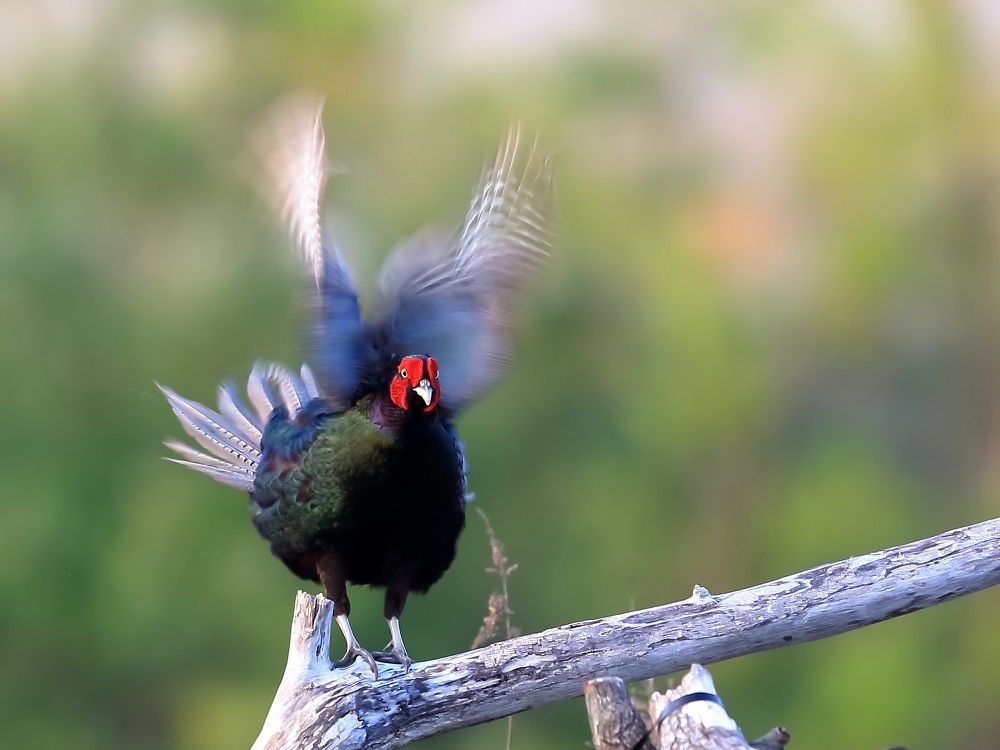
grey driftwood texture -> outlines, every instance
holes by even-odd
[[[299,593],[296,600],[288,664],[261,733],[251,750],[383,749],[399,747],[416,740],[581,695],[584,681],[601,676],[617,676],[630,682],[782,646],[824,638],[929,607],[1000,583],[1000,520],[991,520],[897,547],[840,561],[728,594],[712,595],[699,586],[691,598],[659,607],[570,624],[462,654],[414,664],[409,673],[385,664],[376,683],[365,665],[331,672],[329,654],[332,604],[323,597]]]
[[[702,700],[674,706],[669,713],[663,713],[677,698],[694,693],[718,695],[709,671],[696,663],[691,667],[678,686],[664,693],[654,692],[650,698],[648,708],[649,716],[657,720],[652,732],[647,734],[647,725],[634,705],[623,680],[615,677],[596,678],[583,685],[594,750],[631,750],[642,740],[641,750],[782,750],[789,740],[789,733],[783,727],[776,727],[753,743],[748,743],[737,725],[722,705]]]
[[[615,677],[598,677],[584,683],[583,689],[594,750],[629,750],[646,736],[647,726],[639,712],[633,704],[623,679]],[[640,750],[655,750],[654,745],[647,739],[640,745]]]
[[[748,743],[736,723],[721,705],[705,701],[690,702],[669,714],[658,725],[658,746],[660,750],[781,750],[788,741],[788,733],[781,727],[774,728],[768,734],[752,743]],[[684,677],[678,687],[663,694],[653,693],[649,702],[650,717],[659,717],[665,708],[674,700],[690,693],[708,693],[717,695],[713,680],[707,669],[695,663]]]

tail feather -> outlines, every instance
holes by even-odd
[[[263,423],[257,416],[240,401],[236,387],[234,383],[227,381],[219,386],[218,401],[220,412],[238,427],[249,437],[253,438],[255,443],[259,445],[262,437]]]
[[[258,362],[254,366],[248,380],[247,391],[253,409],[246,407],[232,383],[223,383],[219,389],[219,412],[180,396],[168,387],[158,384],[184,429],[207,453],[172,439],[165,440],[165,445],[181,457],[166,459],[208,475],[223,484],[249,492],[253,491],[254,478],[262,456],[261,446],[263,426],[276,406],[286,407],[290,417],[294,417],[307,402],[323,396],[308,365],[302,365],[300,377],[279,364]]]
[[[220,468],[233,469],[234,467],[232,463],[215,457],[197,450],[179,441],[172,439],[168,439],[164,441],[164,445],[173,451],[182,456],[189,462],[197,463],[213,467]]]
[[[255,445],[253,439],[239,432],[238,428],[220,415],[199,403],[185,399],[167,387],[159,385],[186,432],[208,451],[220,458],[237,466],[244,465],[254,470],[261,455],[259,444]]]
[[[277,386],[282,404],[286,407],[290,415],[295,415],[310,398],[302,381],[284,366],[274,363],[268,363],[264,369],[264,376],[270,382]]]
[[[251,403],[257,411],[262,423],[266,423],[278,402],[276,397],[268,381],[265,363],[255,362],[248,380],[247,393]]]
[[[201,463],[167,457],[167,460],[205,474],[225,485],[247,492],[252,492],[254,488],[254,476],[244,473],[237,469],[229,469],[206,465]]]

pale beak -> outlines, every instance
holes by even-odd
[[[420,396],[423,401],[424,401],[425,405],[430,406],[434,392],[429,380],[425,378],[420,381],[419,385],[413,388],[413,392]]]

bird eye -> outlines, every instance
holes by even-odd
[[[407,379],[408,377],[407,369],[403,368],[399,370],[399,376],[403,379]]]

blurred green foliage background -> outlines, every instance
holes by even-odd
[[[257,734],[283,669],[295,581],[256,537],[239,494],[160,460],[162,438],[180,431],[153,379],[209,403],[221,379],[243,379],[255,358],[300,362],[304,275],[279,230],[235,169],[251,126],[272,101],[299,87],[324,92],[329,148],[350,173],[333,179],[328,193],[332,233],[366,280],[395,241],[429,222],[459,223],[482,164],[512,120],[520,120],[556,153],[563,245],[537,299],[518,365],[499,389],[461,418],[474,490],[518,568],[510,583],[515,622],[524,632],[680,599],[697,583],[719,593],[991,517],[1000,503],[1000,17],[991,0],[741,2],[717,0],[311,1],[9,0],[0,7],[0,491],[0,747],[244,749]],[[783,723],[801,748],[998,747],[1000,592],[988,592],[838,638],[718,664],[712,670],[729,710],[751,738]],[[411,654],[428,659],[468,648],[495,587],[484,526],[473,514],[454,569],[427,597],[411,600],[404,623]],[[579,701],[517,716],[513,748],[584,748],[589,733]],[[355,590],[353,623],[364,644],[380,647],[386,637],[379,594]],[[503,748],[506,728],[499,722],[428,741],[426,748]]]

